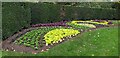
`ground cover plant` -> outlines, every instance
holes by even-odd
[[[68,29],[56,29],[51,31],[50,31],[46,34],[45,34],[44,38],[45,36],[46,45],[54,43],[58,43],[59,40],[61,42],[63,38],[64,41],[64,37],[69,37],[74,36],[80,33],[78,30]]]
[[[40,36],[44,34],[46,32],[55,28],[39,28],[41,29],[36,29],[26,33],[26,34],[22,36],[17,40],[14,42],[17,44],[21,44],[19,45],[23,44],[23,45],[31,47],[37,50],[39,46]]]
[[[43,40],[42,42],[43,38],[44,35],[44,38],[46,45],[51,44],[53,43],[51,42],[56,43],[57,41],[57,44],[59,40],[62,41],[60,40],[64,38],[62,37],[68,37],[69,36],[76,35],[80,32],[79,31],[71,29],[66,28],[68,29],[66,29],[62,27],[55,28],[51,27],[45,27],[41,28],[35,29],[26,33],[14,42],[15,43],[21,45],[23,44],[24,45],[28,47],[30,47],[36,50],[38,50],[39,46],[43,45]],[[40,42],[40,41],[42,41],[41,45]],[[43,37],[42,38],[42,39],[39,38]],[[72,32],[69,32],[70,31]]]
[[[79,20],[81,21],[75,21],[67,22],[67,24],[75,28],[80,28],[85,29],[92,28],[96,28],[97,26],[95,25],[107,25],[111,22],[109,22],[102,20],[89,20],[85,21]]]
[[[40,24],[36,24],[32,25],[32,27],[36,27],[47,26],[67,26],[66,22],[68,21],[59,21],[61,22],[50,23]]]
[[[62,28],[64,27],[41,27],[43,28],[38,28],[30,31],[21,36],[21,37],[14,42],[16,44],[22,45],[22,44],[28,47],[30,47],[36,50],[38,50],[40,46],[44,46],[42,45],[44,44],[43,37],[48,31],[56,29]],[[42,41],[41,45],[40,43],[40,41]],[[40,38],[41,38],[41,39],[40,40]]]

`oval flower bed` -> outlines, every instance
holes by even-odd
[[[85,21],[79,20],[80,21],[75,21],[67,22],[67,24],[73,27],[78,28],[86,29],[87,28],[96,28],[96,25],[108,25],[109,22],[108,22],[104,20],[89,20]]]
[[[104,20],[91,20],[85,21],[79,20],[81,21],[73,21],[70,23],[75,23],[80,22],[87,23],[91,24],[89,23],[94,24],[99,24],[104,25],[108,25],[108,22]]]

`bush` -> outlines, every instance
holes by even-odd
[[[93,8],[79,7],[74,7],[66,6],[65,9],[66,7],[65,13],[66,11],[66,17],[65,15],[64,19],[114,19],[112,18],[118,19],[117,14],[117,10],[115,9],[105,9],[97,8]]]
[[[51,4],[47,4],[37,3],[39,4],[34,4],[34,5],[31,9],[31,13],[32,17],[31,15],[32,20],[32,24],[40,23],[44,23],[55,22],[60,21],[60,6],[58,5]]]
[[[30,26],[31,15],[30,12],[29,3],[20,3],[16,2],[18,3],[14,2],[3,2],[2,5],[2,11],[3,9],[2,14],[2,20],[3,18],[2,23],[2,32],[3,30],[2,34],[4,39],[10,36],[24,27],[26,27]]]
[[[41,3],[37,3],[32,6],[34,7],[31,7],[32,11],[31,9],[32,15],[31,13],[32,20],[32,24],[43,23],[47,23],[59,21],[64,20],[68,20],[83,19],[119,19],[118,14],[117,10],[118,12],[118,10],[111,7],[106,8],[104,7],[105,8],[100,8],[94,7],[96,8],[84,7],[69,6],[65,6],[63,7],[63,5],[57,4],[49,4]],[[62,19],[60,14],[63,12],[65,13],[65,15],[63,17]],[[109,6],[107,4],[114,5],[111,3],[103,3],[104,4],[108,6],[105,7]],[[62,11],[61,9],[63,8],[65,9]],[[96,3],[92,3],[95,5]],[[101,4],[102,6],[100,7],[103,7],[103,5]],[[99,5],[99,3],[97,3],[97,4]],[[92,4],[91,6],[93,7]]]

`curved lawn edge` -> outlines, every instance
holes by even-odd
[[[80,35],[80,34],[74,38],[70,40],[56,46],[45,52],[40,53],[35,55],[34,54],[26,53],[11,52],[3,51],[3,56],[7,55],[10,56],[117,56],[118,54],[118,44],[117,46],[118,42],[118,35],[117,37],[118,33],[118,27],[105,27],[107,28],[102,28],[88,32],[86,32]],[[99,38],[98,39],[98,34],[99,34]],[[99,30],[99,33],[98,32]]]

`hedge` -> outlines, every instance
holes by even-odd
[[[118,13],[116,9],[106,9],[96,8],[92,8],[78,7],[74,7],[66,6],[65,8],[67,9],[65,10],[66,14],[65,19],[77,19],[75,18],[80,19],[115,19],[113,18],[118,19],[117,14],[118,16]]]
[[[33,24],[40,23],[44,23],[55,22],[60,21],[60,7],[62,6],[51,4],[47,4],[37,3],[39,4],[34,4],[34,5],[31,9],[31,13],[32,17],[31,15],[32,23]]]
[[[21,29],[25,27],[31,26],[30,25],[31,15],[29,5],[29,3],[25,3],[15,2],[3,2],[2,5],[2,33],[3,39],[4,39],[12,35],[16,32],[17,32]]]
[[[76,3],[75,6],[79,6],[88,7],[89,8],[90,7],[103,8],[112,8],[115,3],[113,2],[78,2],[80,3]]]
[[[64,6],[65,11],[64,9],[65,14],[66,15],[62,17],[64,18],[60,18],[60,16],[61,10],[59,10],[63,7],[61,6],[63,5],[57,4],[58,5],[52,4],[39,3],[35,4],[32,8],[31,12],[32,24],[42,23],[57,22],[55,21],[66,20],[81,19],[120,19],[118,17],[118,13],[116,9],[110,8],[94,8],[82,7],[68,6]]]

